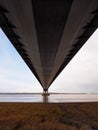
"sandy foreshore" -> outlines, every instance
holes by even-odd
[[[74,130],[79,130],[98,129],[98,102],[91,102],[87,103],[46,103],[0,103],[0,130]]]

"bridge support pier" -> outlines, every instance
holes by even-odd
[[[48,95],[48,89],[43,89],[43,94]]]
[[[43,103],[48,103],[48,95],[49,97],[48,89],[43,89],[43,95],[42,93],[43,97]]]

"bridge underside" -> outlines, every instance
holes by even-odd
[[[98,26],[98,1],[96,0],[0,0],[0,25],[2,29],[21,56],[41,84],[44,90],[47,90],[51,84],[64,68],[70,61],[78,51],[88,39],[96,29]]]

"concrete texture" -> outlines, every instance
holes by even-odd
[[[51,84],[63,69],[70,61],[78,51],[84,44],[96,29],[98,26],[98,1],[96,0],[52,0],[23,0],[19,1],[15,0],[0,0],[0,26],[17,50],[28,66],[42,85],[43,89],[47,90]]]

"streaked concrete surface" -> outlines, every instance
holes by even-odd
[[[0,102],[24,102],[39,103],[64,103],[79,102],[98,102],[98,94],[50,94],[49,96],[45,95],[47,96],[43,96],[42,94],[0,94]]]
[[[42,86],[45,92],[46,91],[47,91],[49,87],[56,78],[60,73],[67,65],[75,55],[90,37],[98,27],[98,1],[96,0],[51,0],[20,0],[22,1],[14,0],[4,0],[0,0],[0,26],[8,38],[19,53],[30,69],[36,77]]]

